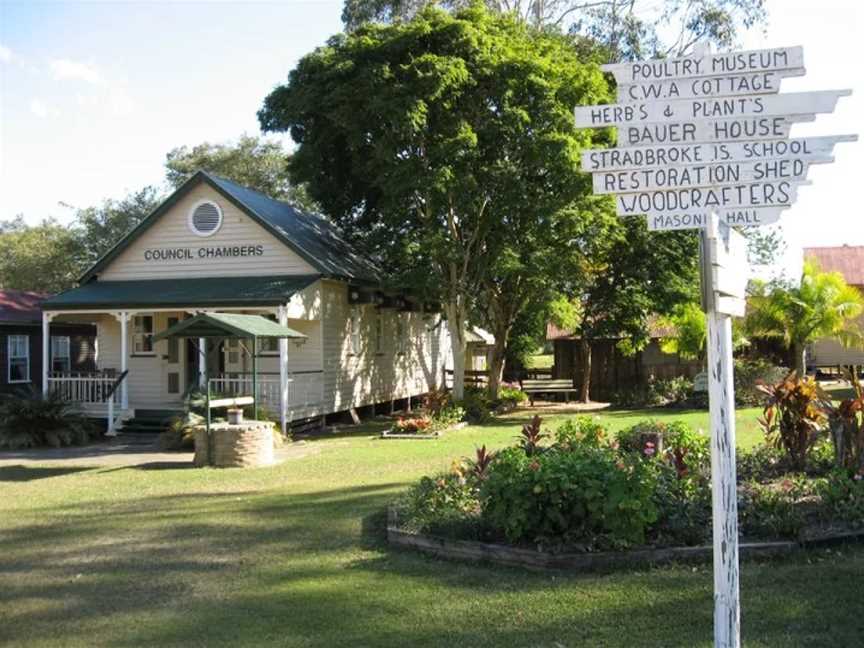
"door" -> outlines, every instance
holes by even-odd
[[[166,402],[175,403],[180,401],[185,390],[185,383],[183,379],[184,370],[183,351],[185,347],[180,338],[168,338],[166,342],[166,352],[163,358],[163,386]],[[167,316],[166,321],[166,329],[176,325],[181,319],[177,316]]]

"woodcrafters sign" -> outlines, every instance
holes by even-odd
[[[148,249],[144,251],[144,260],[149,261],[159,262],[170,261],[180,261],[200,259],[213,259],[264,256],[264,245],[247,245],[245,246],[205,246],[196,248],[184,247],[179,247]]]

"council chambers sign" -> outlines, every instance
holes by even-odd
[[[792,47],[728,53],[703,53],[681,58],[607,65],[602,69],[613,74],[618,85],[618,104],[576,107],[576,127],[617,127],[619,148],[587,151],[582,155],[582,169],[593,173],[593,187],[596,194],[614,194],[618,215],[647,215],[650,230],[663,230],[704,227],[711,213],[718,213],[724,223],[739,226],[756,226],[777,222],[782,211],[795,203],[798,187],[806,183],[810,165],[832,162],[835,143],[858,139],[855,135],[800,138],[789,138],[792,124],[814,120],[817,114],[834,112],[838,99],[851,93],[847,89],[780,94],[781,79],[805,74],[802,47]]]

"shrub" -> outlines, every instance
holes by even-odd
[[[417,531],[464,537],[476,537],[477,533],[476,528],[480,518],[476,485],[476,481],[466,477],[466,472],[461,465],[456,464],[451,472],[438,475],[434,477],[423,477],[400,502],[398,506],[410,528]]]
[[[159,446],[164,450],[176,450],[193,449],[195,444],[194,435],[194,426],[205,424],[205,418],[192,412],[187,412],[171,419],[166,429],[159,435]]]
[[[536,414],[529,423],[523,425],[519,438],[519,447],[529,456],[536,454],[540,451],[540,447],[541,441],[550,435],[543,433],[541,427],[542,419]]]
[[[819,493],[833,515],[856,528],[864,527],[864,474],[857,472],[851,478],[848,471],[841,469],[835,469],[829,473],[827,477],[819,482]]]
[[[669,423],[647,420],[620,431],[617,436],[617,440],[622,450],[639,454],[644,457],[662,459],[674,467],[680,477],[707,467],[710,462],[710,441],[706,435],[691,430],[686,423],[677,420]]]
[[[491,410],[492,408],[490,399],[486,391],[478,388],[466,388],[463,400],[457,403],[465,412],[465,419],[471,423],[480,424],[489,422],[492,418]]]
[[[760,359],[734,359],[734,380],[735,400],[738,405],[761,405],[765,400],[765,395],[759,388],[759,384],[775,384],[788,374],[788,369],[775,365],[768,360]]]
[[[553,448],[541,454],[529,456],[519,448],[508,448],[498,453],[480,490],[480,498],[485,522],[512,542],[528,542],[557,544],[582,543],[589,548],[600,546],[623,546],[644,542],[647,527],[657,519],[657,510],[652,498],[654,484],[649,471],[638,461],[621,461],[610,448],[570,452]]]
[[[766,484],[748,482],[739,487],[739,513],[742,532],[749,536],[776,538],[796,538],[805,524],[805,516],[799,502],[813,491],[805,479],[789,477],[778,482]]]
[[[693,380],[685,376],[673,377],[675,378],[652,380],[648,382],[648,399],[651,405],[670,405],[684,402],[691,396],[693,389]]]
[[[809,452],[821,437],[827,418],[822,404],[829,399],[822,392],[813,378],[799,378],[794,371],[774,385],[759,384],[759,390],[768,397],[762,416],[759,420],[768,441],[785,450],[789,457],[795,470],[804,470]]]
[[[579,416],[566,421],[556,429],[555,436],[557,445],[566,450],[575,450],[582,447],[598,448],[605,444],[607,439],[607,431],[597,418],[586,416]]]
[[[498,398],[498,403],[502,406],[509,408],[514,407],[529,400],[528,395],[517,386],[505,385],[500,386]]]
[[[433,424],[433,428],[438,429],[445,429],[463,421],[465,418],[465,410],[461,407],[457,405],[448,405],[438,410],[436,414],[432,416]]]
[[[835,457],[835,462],[837,466],[853,472],[864,472],[864,392],[855,372],[844,371],[845,376],[852,386],[853,390],[853,397],[842,400],[836,407],[828,400],[826,405]]]
[[[654,498],[658,511],[658,519],[654,529],[654,540],[661,544],[675,544],[694,545],[704,543],[710,538],[712,514],[710,481],[706,473],[687,472],[684,476],[674,464],[666,462],[650,462],[656,471]]]
[[[431,391],[424,396],[423,401],[423,408],[430,416],[435,417],[443,410],[451,404],[450,394],[446,388],[440,388]]]
[[[408,434],[420,433],[428,431],[431,427],[433,422],[428,416],[420,416],[422,417],[399,418],[392,427],[392,430],[399,433]]]
[[[35,388],[20,393],[6,396],[0,406],[0,447],[7,447],[11,449],[44,446],[57,447],[86,444],[96,429],[89,420],[73,411],[71,405],[55,392],[50,392],[45,396]]]

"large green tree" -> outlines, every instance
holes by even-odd
[[[47,219],[34,226],[28,226],[21,215],[12,221],[0,223],[0,287],[52,294],[68,288],[74,285],[82,264],[80,248],[75,233],[52,219]]]
[[[796,370],[802,376],[806,369],[806,346],[823,338],[835,339],[847,347],[864,348],[864,333],[858,319],[864,312],[864,296],[855,288],[847,284],[839,272],[822,272],[814,262],[806,262],[800,284],[796,286],[785,286],[781,283],[760,287],[749,297],[746,328],[750,336],[777,339],[794,352]]]
[[[579,318],[575,331],[580,341],[581,401],[590,401],[593,348],[596,341],[603,339],[618,339],[619,348],[626,353],[633,353],[643,348],[649,339],[649,317],[670,314],[679,304],[693,301],[698,291],[698,240],[693,232],[649,232],[642,218],[622,219],[614,215],[614,206],[607,202],[598,202],[592,232],[581,239],[581,247],[571,257],[573,282],[569,292]]]
[[[166,157],[166,179],[173,188],[177,188],[198,170],[208,171],[231,180],[243,186],[255,189],[275,199],[289,201],[305,209],[315,210],[316,206],[309,199],[302,187],[295,186],[288,180],[287,165],[290,155],[279,142],[267,140],[261,137],[244,134],[233,142],[215,143],[205,142],[192,147],[183,146],[171,150]]]
[[[564,31],[585,36],[605,47],[611,60],[634,60],[643,58],[677,56],[688,53],[696,42],[709,42],[722,49],[733,46],[742,30],[765,24],[767,17],[764,0],[485,0],[484,4],[492,11],[508,14],[535,27]],[[430,5],[457,10],[483,0],[345,0],[342,16],[346,29],[350,31],[367,22],[401,22],[409,19]]]
[[[133,229],[157,207],[164,197],[161,191],[155,187],[149,186],[140,190],[132,192],[119,199],[106,199],[99,205],[76,210],[73,223],[73,230],[80,248],[79,258],[82,264],[80,270],[81,274],[125,235]]]
[[[546,235],[563,208],[590,189],[590,182],[578,173],[579,154],[595,134],[573,128],[572,106],[608,100],[608,88],[596,64],[583,65],[563,37],[536,33],[511,17],[492,14],[479,5],[452,14],[426,8],[411,21],[390,26],[368,25],[346,36],[338,36],[299,62],[286,84],[275,89],[266,99],[258,116],[265,131],[289,131],[299,147],[288,164],[293,180],[307,184],[310,194],[355,242],[374,254],[401,286],[442,301],[454,347],[455,395],[462,395],[466,323],[477,299],[497,289],[501,296],[484,301],[485,306],[523,299],[517,278],[527,276],[518,268],[531,266],[532,257],[522,249],[540,249],[528,237]],[[513,313],[506,313],[500,320],[512,321]]]

